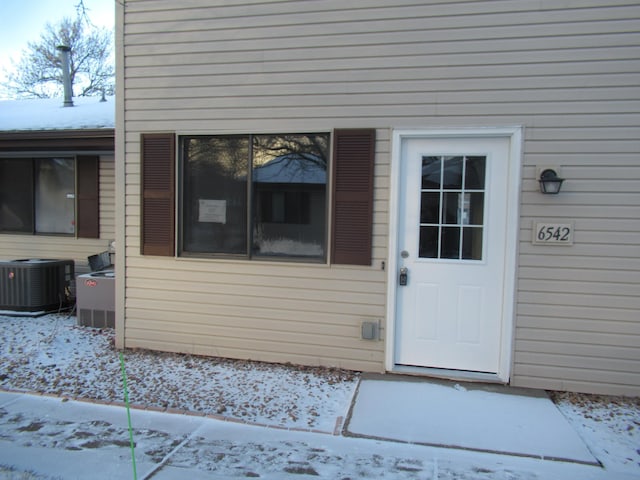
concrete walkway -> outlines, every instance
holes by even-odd
[[[0,478],[41,479],[127,479],[201,479],[216,478],[303,479],[307,478],[350,479],[388,478],[393,479],[523,479],[530,480],[579,478],[583,480],[610,479],[637,480],[640,476],[612,474],[597,466],[457,449],[437,448],[421,445],[253,426],[201,417],[139,410],[131,410],[135,446],[136,474],[134,478],[126,408],[102,405],[50,397],[0,392]]]
[[[544,391],[482,384],[460,384],[452,382],[367,375],[360,383],[345,431],[350,435],[427,445],[589,464],[599,465],[598,460],[592,455],[587,446],[549,398]]]

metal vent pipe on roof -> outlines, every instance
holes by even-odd
[[[72,94],[72,90],[70,70],[70,63],[69,59],[71,48],[65,45],[61,45],[57,47],[57,50],[61,52],[61,59],[63,74],[64,100],[63,107],[69,107],[73,106]]]

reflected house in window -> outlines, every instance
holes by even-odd
[[[289,153],[269,160],[253,169],[254,216],[253,249],[255,255],[278,255],[320,257],[324,256],[324,241],[326,225],[326,191],[327,175],[325,161],[316,155],[301,153]]]

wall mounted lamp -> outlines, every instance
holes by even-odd
[[[539,181],[540,189],[541,193],[546,194],[557,194],[560,192],[561,186],[565,179],[558,177],[558,176],[555,170],[548,168],[542,171],[540,175]]]

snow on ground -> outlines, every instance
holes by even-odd
[[[603,478],[596,467],[513,457],[506,463],[503,456],[448,450],[323,435],[319,447],[313,434],[259,428],[229,423],[214,426],[204,423],[178,440],[182,442],[162,468],[163,474],[177,471],[175,478],[188,469],[211,473],[211,469],[229,476],[272,478],[370,478],[522,478]],[[124,354],[131,403],[176,411],[190,411],[237,419],[245,422],[300,430],[335,431],[346,415],[359,379],[359,374],[342,370],[289,366],[142,351],[126,350]],[[61,397],[123,402],[122,378],[118,354],[113,347],[113,331],[76,326],[74,317],[48,315],[36,318],[0,316],[0,390],[40,392]],[[605,468],[606,478],[640,478],[640,398],[610,397],[552,392],[553,400]],[[114,429],[114,423],[78,419],[75,427],[65,418],[52,425],[43,424],[39,414],[29,411],[11,415],[9,406],[4,406],[3,428],[24,436],[24,442],[48,441],[69,442],[60,454],[76,455],[93,448],[98,455],[96,438],[103,442],[115,435],[112,448],[119,448],[121,463],[127,463],[127,446],[118,444],[127,432],[120,426]],[[140,460],[151,466],[176,445],[160,434],[160,425],[137,425],[136,436],[145,455]],[[29,469],[6,451],[4,459],[15,459],[12,465],[0,460],[0,478],[11,478],[13,465],[22,473]],[[208,419],[179,415],[181,427]],[[9,443],[4,448],[15,448],[18,455],[25,446]],[[56,401],[51,408],[62,408],[73,403]],[[565,469],[567,475],[551,475],[551,469]],[[152,412],[137,412],[137,420]]]
[[[145,351],[127,350],[124,355],[130,403],[180,411],[198,412],[240,419],[248,422],[333,432],[340,418],[345,419],[359,375],[343,370],[299,367]],[[62,315],[49,315],[40,317],[0,317],[0,327],[3,340],[0,346],[0,388],[40,392],[49,394],[106,401],[124,401],[119,355],[113,348],[114,331],[75,326],[75,318]]]
[[[561,411],[573,426],[589,447],[594,456],[599,459],[606,469],[615,472],[626,472],[640,475],[640,397],[632,398],[603,396],[599,395],[583,395],[567,392],[552,392],[551,397]]]

